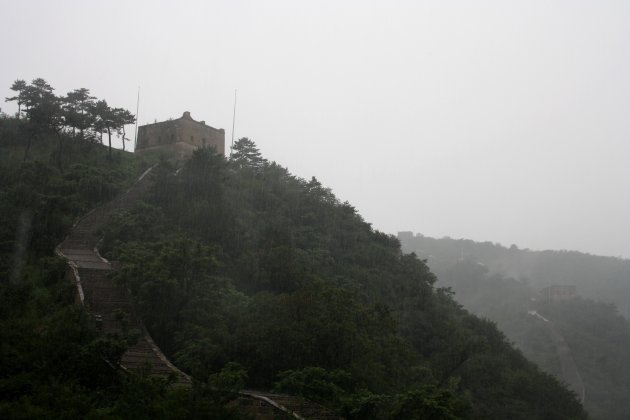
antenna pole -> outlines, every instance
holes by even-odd
[[[237,91],[235,88],[234,96],[234,100],[233,117],[233,121],[231,138],[230,157],[232,156],[232,151],[234,143],[234,135],[235,121],[236,103],[237,95]]]
[[[140,91],[140,87],[138,85],[137,99],[136,118],[135,130],[134,145],[134,152],[135,152],[137,145],[138,126],[139,108]]]

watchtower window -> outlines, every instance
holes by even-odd
[[[203,147],[206,147],[206,138],[203,138],[202,141]]]
[[[190,143],[193,144],[194,142],[194,136],[191,136],[190,139]]]

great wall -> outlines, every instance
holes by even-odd
[[[529,310],[528,314],[535,317],[544,322],[547,327],[552,342],[555,347],[561,370],[562,378],[569,389],[576,393],[582,404],[584,404],[586,399],[586,388],[573,358],[570,348],[566,342],[563,335],[558,331],[553,322],[541,315],[535,310]]]
[[[130,189],[113,200],[89,212],[78,221],[64,241],[57,246],[56,253],[66,259],[69,267],[68,273],[76,287],[76,301],[88,310],[104,333],[121,333],[125,331],[136,331],[140,338],[125,351],[118,366],[111,365],[124,371],[136,371],[148,368],[149,375],[175,376],[174,386],[191,386],[193,379],[173,365],[154,342],[134,309],[133,300],[128,291],[108,276],[114,269],[110,263],[99,254],[98,249],[100,238],[99,232],[113,211],[129,209],[148,192],[153,183],[154,172],[152,167],[145,172]],[[232,404],[251,416],[260,420],[283,418],[327,420],[342,418],[331,411],[317,404],[299,397],[258,391],[242,391],[235,394]]]

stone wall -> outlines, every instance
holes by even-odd
[[[577,297],[576,285],[552,285],[541,290],[539,293],[543,301],[550,303],[554,302],[572,300]]]
[[[171,154],[175,153],[179,157],[183,157],[188,155],[197,148],[208,147],[214,147],[219,154],[225,154],[225,131],[206,125],[204,121],[196,121],[191,117],[189,112],[184,112],[183,116],[175,120],[171,120],[140,126],[138,130],[138,139],[136,147],[136,152],[141,153],[151,150],[159,150]]]

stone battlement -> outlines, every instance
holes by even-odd
[[[180,118],[145,125],[138,127],[138,138],[136,146],[136,152],[141,153],[153,150],[158,150],[173,154],[178,158],[182,158],[188,156],[197,148],[209,147],[214,147],[217,153],[221,154],[225,154],[225,130],[215,128],[205,124],[205,121],[196,121],[191,117],[190,112],[186,111]]]

